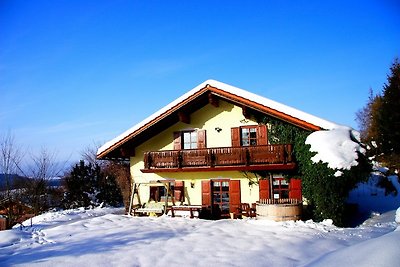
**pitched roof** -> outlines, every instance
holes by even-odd
[[[233,86],[214,80],[207,80],[153,114],[113,139],[107,142],[99,148],[97,154],[99,158],[104,158],[108,153],[122,145],[153,125],[175,112],[184,105],[192,101],[201,95],[208,91],[220,97],[255,109],[290,122],[304,128],[312,130],[327,129],[337,128],[339,125],[288,106]]]

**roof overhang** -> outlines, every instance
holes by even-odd
[[[209,103],[215,105],[218,103],[215,99],[221,99],[242,107],[274,117],[287,122],[304,129],[312,131],[323,129],[333,128],[337,125],[330,122],[262,97],[232,86],[212,80],[209,80],[198,86],[141,122],[131,128],[119,136],[108,142],[99,148],[97,156],[100,159],[129,159],[129,157],[134,156],[135,147],[167,128],[179,121],[185,120],[184,114],[189,114],[203,107]]]

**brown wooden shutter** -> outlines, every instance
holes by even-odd
[[[181,132],[174,132],[173,137],[174,138],[173,145],[173,149],[176,150],[180,150],[182,149],[181,138]]]
[[[267,129],[266,125],[259,125],[257,128],[257,145],[267,145],[268,141],[267,140]]]
[[[184,202],[184,181],[175,181],[174,190],[174,197],[175,201]]]
[[[206,148],[206,130],[198,130],[197,133],[197,142],[198,148]]]
[[[236,147],[240,146],[240,128],[238,127],[235,127],[231,128],[231,133],[232,147]]]
[[[207,207],[210,206],[211,206],[211,184],[209,180],[204,180],[206,181],[202,181],[202,205]]]
[[[270,199],[270,187],[269,180],[263,179],[264,180],[259,180],[259,199]]]
[[[301,179],[292,179],[294,178],[290,179],[289,188],[289,198],[295,199],[302,200],[302,190]]]
[[[236,212],[237,208],[239,208],[241,203],[240,181],[241,180],[230,180],[229,189],[229,194],[230,208],[230,212]]]

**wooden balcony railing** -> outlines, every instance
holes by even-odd
[[[206,167],[213,168],[219,167],[246,166],[256,166],[274,164],[286,164],[293,163],[292,152],[292,144],[281,144],[279,145],[268,145],[241,147],[224,147],[197,149],[179,150],[157,151],[146,152],[144,155],[144,170],[153,170],[193,168],[202,168]]]

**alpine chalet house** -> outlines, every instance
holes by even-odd
[[[206,217],[220,218],[245,215],[249,216],[262,215],[268,216],[273,219],[298,218],[301,212],[302,197],[300,180],[290,178],[297,165],[293,152],[293,143],[279,143],[279,139],[270,133],[271,126],[268,122],[272,120],[291,125],[310,132],[331,128],[335,125],[330,122],[246,91],[214,80],[207,80],[119,136],[100,147],[97,155],[99,159],[129,160],[132,180],[132,194],[129,212],[137,214],[169,213],[173,216],[184,211],[192,216],[196,213]]]

